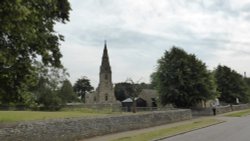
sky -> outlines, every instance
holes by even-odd
[[[203,61],[207,66],[209,70],[213,70],[218,65],[226,65],[242,75],[245,71],[248,77],[250,74],[250,67],[249,63],[250,59],[250,0],[69,0],[72,10],[70,13],[70,21],[66,24],[57,24],[55,28],[58,33],[64,35],[65,41],[61,43],[61,51],[63,55],[61,60],[64,66],[68,71],[70,75],[69,79],[74,84],[76,80],[86,75],[95,88],[99,82],[99,70],[104,44],[104,40],[107,40],[107,44],[112,72],[113,83],[123,82],[130,78],[136,81],[150,83],[150,74],[156,70],[157,66],[157,60],[163,56],[164,52],[174,46],[180,47],[190,54],[195,54],[197,58]]]

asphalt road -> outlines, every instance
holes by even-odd
[[[250,116],[246,116],[246,117],[235,118],[231,118],[227,120],[228,121],[214,126],[212,126],[198,130],[194,131],[168,138],[161,140],[164,141],[250,141]]]

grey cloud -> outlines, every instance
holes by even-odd
[[[198,4],[200,8],[200,12],[209,13],[219,13],[217,12],[223,13],[223,14],[226,18],[227,16],[232,17],[238,17],[239,15],[239,11],[235,10],[229,0],[191,0],[192,1],[188,0],[184,1],[187,3],[185,6],[193,6],[194,4]]]
[[[250,12],[250,3],[245,5],[241,8],[241,11],[246,12]]]
[[[244,12],[245,16],[244,14],[244,19],[248,21],[250,21],[250,3],[248,4],[243,7],[242,6],[241,12]]]
[[[62,28],[59,30],[64,31],[67,43],[73,42],[87,48],[89,44],[94,49],[98,48],[102,49],[103,40],[108,40],[108,45],[111,53],[116,53],[111,55],[110,53],[111,59],[119,59],[118,65],[114,64],[112,65],[117,68],[117,72],[123,72],[122,76],[127,74],[128,72],[123,70],[128,69],[139,74],[144,72],[148,73],[154,64],[156,64],[156,59],[159,59],[163,55],[164,50],[168,49],[174,45],[181,47],[188,51],[190,53],[195,53],[202,61],[213,60],[210,58],[215,58],[214,62],[218,61],[214,52],[229,49],[234,51],[236,55],[244,54],[249,56],[250,52],[233,46],[249,46],[249,42],[232,41],[228,35],[228,30],[221,33],[215,33],[205,30],[206,37],[201,34],[203,33],[196,33],[192,27],[192,21],[185,23],[178,23],[179,20],[166,22],[167,25],[162,25],[157,32],[154,27],[148,27],[155,31],[155,33],[145,33],[140,29],[133,29],[134,27],[130,29],[129,26],[123,26],[124,17],[120,17],[120,14],[127,14],[126,8],[129,8],[129,5],[125,5],[121,10],[122,2],[115,0],[87,0],[81,1],[77,0],[73,0],[73,6],[74,17],[71,25],[68,29]],[[228,1],[220,0],[197,0],[172,0],[173,6],[172,8],[178,11],[179,9],[192,10],[195,3],[198,8],[197,11],[214,17],[222,13],[225,17],[217,16],[220,18],[226,18],[229,16],[233,18],[237,18],[241,16],[241,12],[248,12],[250,6],[246,5],[241,11],[234,9]],[[147,15],[145,18],[150,18],[150,15],[145,14],[143,10],[142,13],[134,13],[138,17]],[[124,64],[129,67],[121,70],[119,65],[123,65]],[[133,21],[129,19],[126,22],[133,26]],[[138,19],[139,23],[145,21],[145,19],[142,18]],[[92,75],[91,70],[85,69],[89,73],[86,75]],[[151,14],[162,14],[158,12],[154,13],[155,9],[153,9]],[[133,13],[128,13],[130,14],[126,15],[133,17]],[[181,16],[177,18],[183,21]],[[166,36],[161,34],[160,33],[166,33]],[[165,12],[170,12],[167,8]],[[232,46],[231,49],[227,46]],[[160,10],[161,13],[164,10]],[[207,3],[209,1],[212,3]],[[154,34],[158,32],[159,34]]]

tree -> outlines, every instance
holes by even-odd
[[[32,97],[37,105],[42,107],[43,109],[48,110],[57,110],[65,103],[64,99],[66,98],[60,96],[60,92],[63,92],[62,87],[65,81],[69,75],[66,71],[66,69],[62,68],[49,67],[44,65],[40,62],[35,62],[33,65],[36,69],[34,77],[37,81],[36,82],[33,86],[29,88],[29,91],[32,95]]]
[[[50,84],[49,80],[42,77],[39,80],[39,81],[35,87],[33,93],[36,100],[37,105],[42,108],[38,109],[41,110],[59,110],[62,104],[62,100],[58,95],[57,91],[53,90],[51,86],[50,88]]]
[[[250,100],[250,78],[248,77],[244,77],[244,80],[247,86],[247,97],[249,103]]]
[[[157,77],[158,79],[157,74],[158,76],[157,72],[153,72],[150,76],[150,79],[151,85],[153,89],[157,89],[158,80]]]
[[[117,83],[115,86],[114,90],[116,99],[120,101],[122,101],[128,98],[129,98],[128,90],[131,86],[131,84],[126,82],[120,82],[122,83]]]
[[[229,67],[220,65],[216,68],[215,72],[215,76],[217,84],[217,89],[221,94],[222,95],[218,98],[222,101],[229,103],[235,103],[237,97],[242,102],[248,102],[249,100],[248,92],[248,88],[246,83],[241,75],[235,71],[230,69]]]
[[[139,84],[142,89],[153,89],[154,88],[152,84],[148,84],[143,82]]]
[[[1,0],[0,3],[0,70],[0,103],[23,102],[24,98],[23,93],[25,93],[30,85],[34,84],[33,74],[35,70],[34,66],[32,66],[35,60],[41,59],[45,66],[61,67],[62,66],[60,61],[61,55],[59,48],[59,41],[63,41],[63,36],[59,34],[53,29],[56,22],[64,23],[69,20],[70,3],[66,0],[54,0],[48,1],[44,0],[40,1],[34,0],[16,0],[12,1],[6,0]]]
[[[85,102],[85,96],[87,92],[91,92],[94,88],[91,86],[90,81],[87,77],[83,76],[83,77],[77,80],[73,87],[75,93],[79,96],[80,96],[82,101]]]
[[[135,83],[132,79],[128,79],[127,82],[128,83],[130,83],[130,85],[128,85],[127,90],[127,92],[129,96],[132,100],[132,112],[135,113],[136,113],[136,97],[137,99],[142,90],[142,88],[140,84],[137,83],[139,82]]]
[[[203,100],[204,101],[215,98],[217,95],[216,90],[216,86],[213,80],[214,80],[210,72],[206,69],[206,65],[201,61],[197,59],[195,55],[187,54],[184,50],[174,47],[170,51],[166,51],[161,59],[158,60],[158,65],[157,70],[152,76],[153,81],[156,85],[158,91],[160,95],[160,100],[163,105],[171,103],[175,104],[178,107],[183,107],[187,108],[195,105]]]
[[[133,86],[131,86],[132,84],[128,82],[123,82],[115,84],[114,93],[115,91],[115,96],[117,100],[122,101],[130,97],[129,92],[128,93],[129,89]],[[143,83],[137,84],[134,85],[139,85],[141,89],[151,89],[153,88],[151,84],[147,84],[142,82]]]
[[[64,80],[61,88],[59,91],[59,96],[64,104],[70,102],[76,101],[77,99],[77,97],[73,90],[73,88],[69,80],[65,79],[67,80]]]

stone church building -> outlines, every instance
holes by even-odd
[[[86,97],[86,104],[103,104],[107,105],[108,104],[118,104],[116,99],[115,97],[114,90],[112,82],[112,75],[111,66],[110,66],[108,53],[106,41],[105,41],[103,53],[100,69],[99,76],[99,84],[95,92],[87,94]]]

